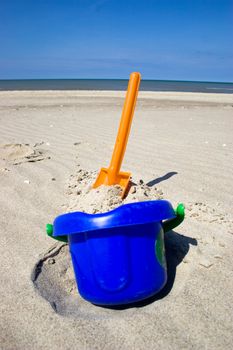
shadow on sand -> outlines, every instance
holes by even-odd
[[[158,178],[156,178],[152,180],[145,184],[149,187],[151,187],[159,183],[169,179],[171,177],[179,173],[176,172],[174,171],[170,172],[168,172],[168,173]]]
[[[145,185],[149,187],[152,187],[159,183],[169,179],[171,177],[179,173],[176,172],[174,171],[170,172],[169,172],[162,176],[149,181]],[[125,192],[124,197],[125,198],[127,197],[130,191],[131,187],[137,185],[136,183],[131,180],[130,180]],[[140,179],[139,184],[143,184],[143,181],[141,180]]]

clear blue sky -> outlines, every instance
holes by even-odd
[[[0,79],[49,78],[127,78],[131,71],[140,71],[144,79],[189,80],[206,81],[218,81],[233,82],[233,0],[90,0],[0,0]]]

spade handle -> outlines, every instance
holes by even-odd
[[[125,152],[129,134],[133,116],[137,98],[140,81],[141,75],[137,72],[131,73],[129,82],[126,96],[123,109],[120,123],[116,140],[112,157],[109,168],[109,172],[113,178],[117,176],[120,170],[123,159]]]

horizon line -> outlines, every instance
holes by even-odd
[[[0,81],[24,81],[43,80],[105,80],[128,81],[128,79],[124,78],[15,78],[17,79],[12,78],[6,79],[1,79],[0,77]],[[156,79],[141,79],[141,81],[149,81],[168,82],[175,82],[194,83],[206,83],[225,84],[233,84],[233,81],[216,81],[196,80],[184,80]]]

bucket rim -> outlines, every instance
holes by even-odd
[[[60,215],[54,220],[52,237],[57,237],[67,235],[73,235],[81,233],[127,226],[133,226],[140,225],[172,219],[176,217],[176,214],[170,202],[166,200],[156,200],[152,201],[147,201],[125,204],[107,212],[96,214],[90,214],[77,211]]]

